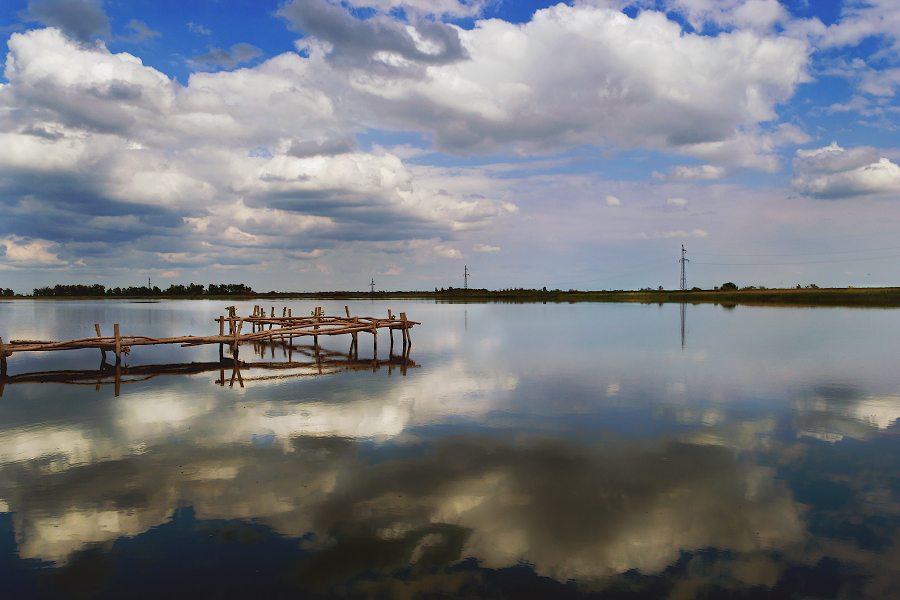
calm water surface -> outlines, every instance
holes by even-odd
[[[99,350],[14,355],[0,396],[0,575],[5,597],[217,597],[796,598],[887,598],[900,596],[900,386],[900,310],[686,307],[682,318],[679,305],[446,305],[393,301],[348,303],[352,315],[386,316],[388,307],[417,321],[408,358],[381,333],[376,359],[369,335],[360,334],[359,357],[348,357],[350,337],[323,338],[318,361],[311,348],[241,348],[242,369],[192,364],[218,362],[218,347],[135,347],[119,380],[98,370]],[[62,302],[0,302],[0,335],[5,339],[65,339],[92,336],[94,322],[108,335],[117,322],[124,333],[157,336],[216,333],[226,301]],[[345,302],[278,302],[300,316],[321,305],[327,314],[343,314]],[[34,374],[71,370],[60,382],[38,383]],[[255,302],[237,303],[239,314],[248,315]],[[271,368],[288,360],[299,363],[288,369]]]

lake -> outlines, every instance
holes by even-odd
[[[438,304],[410,301],[320,301],[264,302],[301,316],[321,305],[326,313],[386,317],[388,309],[422,323],[411,331],[412,345],[403,356],[399,333],[392,353],[383,332],[374,358],[371,335],[359,334],[358,356],[348,357],[350,336],[320,338],[322,349],[241,346],[242,368],[194,365],[218,362],[218,347],[134,347],[119,378],[99,372],[99,350],[13,355],[0,399],[0,576],[7,597],[263,597],[316,598],[445,597],[570,598],[883,598],[900,596],[900,401],[900,310],[605,304]],[[118,322],[123,333],[158,336],[218,334],[216,319],[230,303],[247,316],[258,301],[18,301],[0,302],[0,336],[9,339],[68,339],[93,336],[96,322],[106,336]],[[57,382],[39,382],[24,375],[57,372]]]

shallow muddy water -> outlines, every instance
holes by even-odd
[[[360,334],[358,356],[348,357],[350,336],[319,339],[322,349],[242,346],[240,369],[218,364],[218,347],[134,347],[119,377],[99,369],[99,350],[13,355],[0,397],[0,579],[14,597],[346,597],[673,598],[896,597],[900,591],[900,372],[900,310],[820,309],[615,304],[437,304],[409,302],[275,302],[301,316],[321,305],[327,313],[385,317],[389,308],[417,321],[408,355],[381,335],[375,358],[371,336]],[[92,336],[94,322],[107,334],[117,322],[123,333],[155,336],[215,334],[227,301],[66,302],[0,301],[0,336],[9,339],[68,339]],[[249,315],[255,302],[236,303],[240,315]]]

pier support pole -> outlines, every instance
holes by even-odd
[[[314,326],[313,328],[316,332],[319,328],[318,323],[319,321],[318,316],[313,319]],[[313,338],[314,342],[314,347],[318,353],[318,336],[314,334]],[[319,312],[318,306],[315,311],[316,316]]]
[[[233,358],[236,362],[238,360],[239,352],[238,348],[240,343],[239,337],[243,322],[243,319],[239,319],[236,327],[234,324],[234,319],[232,319],[232,328],[234,332],[233,345]],[[243,388],[243,385],[241,380],[241,384]]]
[[[406,312],[400,312],[400,320],[402,325],[402,329],[404,338],[404,348],[407,344],[411,346],[411,340],[409,334],[409,326],[407,322]]]
[[[121,344],[119,328],[119,324],[114,324],[115,351],[116,359],[116,367],[119,367],[121,364]]]
[[[101,347],[101,365],[105,365],[107,361],[106,360],[106,350]],[[99,324],[95,324],[95,330],[98,338],[101,338],[102,336]]]
[[[217,320],[220,326],[219,329],[219,334],[220,338],[224,337],[224,316],[220,316]],[[224,343],[220,340],[219,347],[219,360],[221,363],[224,359],[223,349]],[[222,377],[224,381],[224,371]]]
[[[390,326],[392,318],[392,313],[390,309],[388,309],[389,331],[391,343],[391,350],[392,352],[394,340],[393,337],[393,328]]]
[[[6,376],[7,372],[7,356],[3,342],[0,336],[0,376]]]

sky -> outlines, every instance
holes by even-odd
[[[895,0],[582,0],[565,3],[502,0],[217,0],[136,2],[125,0],[6,0],[0,13],[5,58],[0,85],[0,286],[22,293],[53,284],[147,285],[244,283],[259,291],[369,290],[423,290],[462,286],[467,267],[470,287],[602,290],[679,287],[681,247],[686,249],[687,286],[872,286],[900,285],[900,136],[900,11]]]

